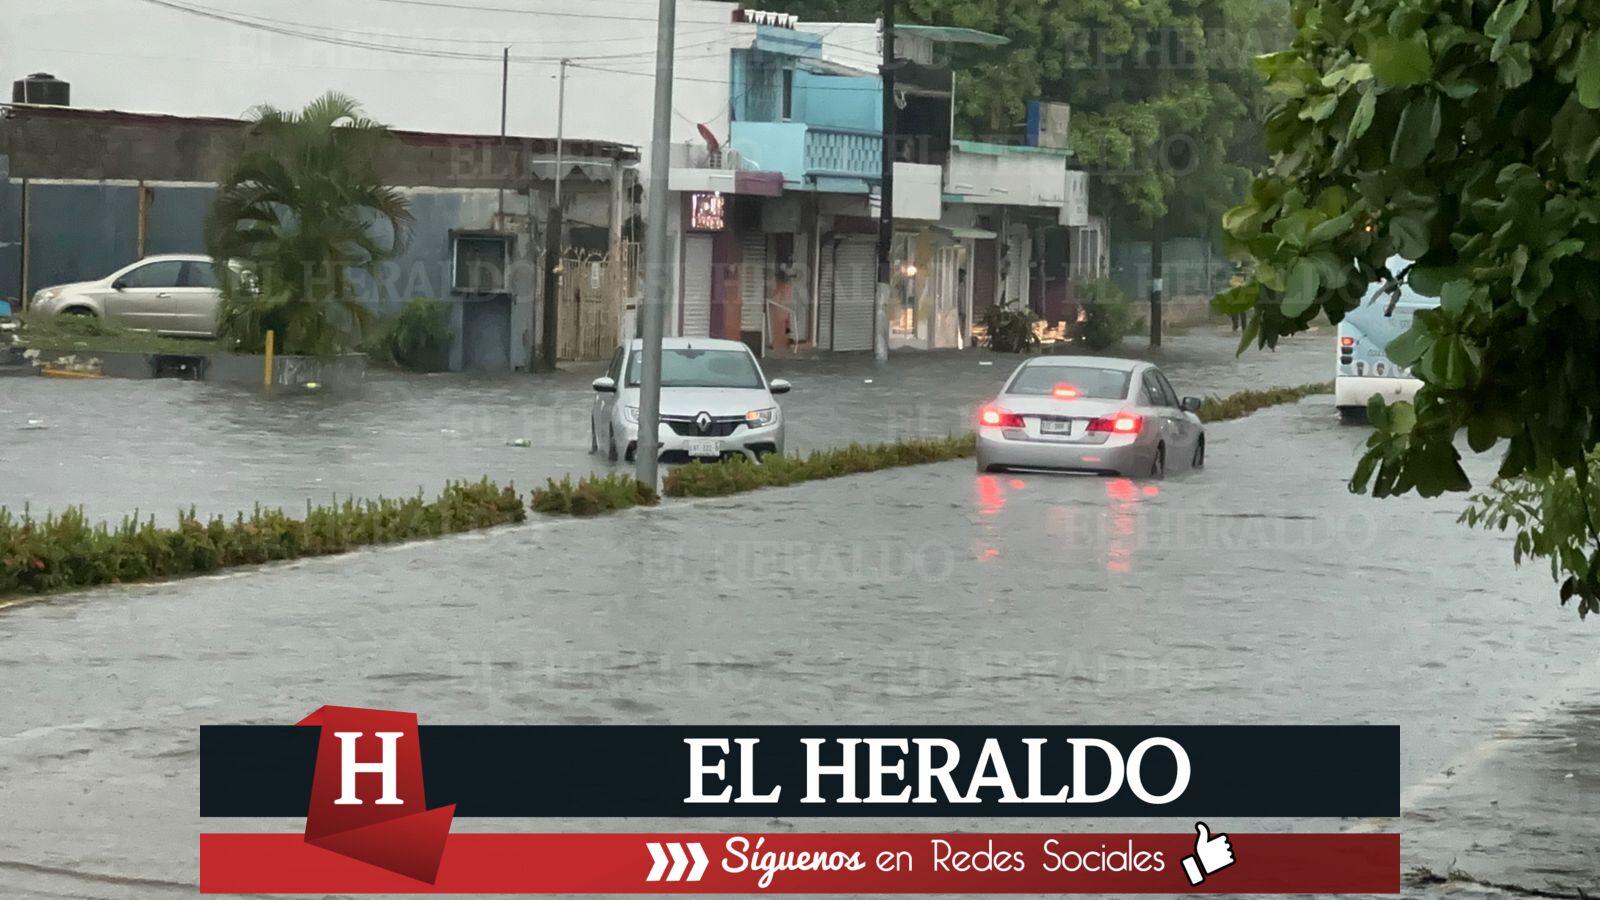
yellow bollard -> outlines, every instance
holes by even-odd
[[[273,368],[275,331],[269,330],[265,337],[265,346],[263,380],[263,385],[269,387],[273,384]]]

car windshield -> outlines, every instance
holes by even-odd
[[[1089,399],[1123,399],[1127,397],[1131,371],[1126,369],[1079,366],[1030,365],[1022,368],[1005,389],[1005,393],[1014,395],[1043,396],[1052,394],[1058,384],[1076,390],[1076,396]]]
[[[662,387],[696,387],[750,389],[760,389],[766,387],[750,353],[740,350],[668,349],[662,351]],[[642,365],[642,351],[636,350],[631,353],[626,384],[630,387],[638,387]]]

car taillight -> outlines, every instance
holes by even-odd
[[[983,408],[979,415],[980,425],[994,427],[1025,428],[1022,417],[1018,414],[1007,412],[991,406]]]
[[[1127,413],[1119,413],[1112,416],[1101,417],[1091,420],[1088,426],[1088,432],[1106,432],[1120,434],[1137,434],[1142,430],[1143,417],[1137,414]]]
[[[1340,340],[1341,347],[1348,348],[1353,347],[1356,342],[1354,337],[1348,336],[1343,336]]]

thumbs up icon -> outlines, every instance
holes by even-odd
[[[1182,865],[1191,885],[1200,885],[1206,877],[1233,864],[1235,859],[1231,845],[1225,834],[1211,835],[1205,822],[1196,822],[1197,835],[1195,856],[1184,857]]]

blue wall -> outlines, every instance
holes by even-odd
[[[833,76],[797,71],[794,78],[793,118],[811,125],[882,132],[881,84],[878,78],[867,76]]]
[[[177,253],[205,253],[205,245],[203,229],[206,216],[215,196],[215,189],[209,186],[153,187],[147,217],[146,253],[150,255]]]
[[[13,308],[20,309],[22,299],[19,295],[20,260],[21,256],[20,239],[21,192],[20,186],[0,178],[0,299],[11,299]]]
[[[101,278],[138,259],[138,188],[131,185],[34,183],[31,188],[29,293],[35,293],[52,285]],[[408,193],[415,222],[411,240],[402,256],[385,267],[378,283],[358,286],[380,312],[389,312],[413,297],[424,296],[453,301],[449,315],[458,338],[452,353],[452,368],[486,364],[483,352],[477,360],[464,358],[459,336],[464,332],[463,296],[451,292],[453,230],[482,228],[492,224],[492,192],[416,192]],[[208,186],[152,187],[146,222],[146,255],[173,253],[205,253],[203,226],[216,190]],[[22,190],[20,185],[0,180],[0,245],[0,289],[0,299],[17,296],[20,274],[20,227]],[[475,332],[481,344],[494,344],[496,330],[505,332],[499,346],[509,345],[511,325],[497,301],[492,315],[474,315]],[[499,360],[506,354],[487,354]]]

